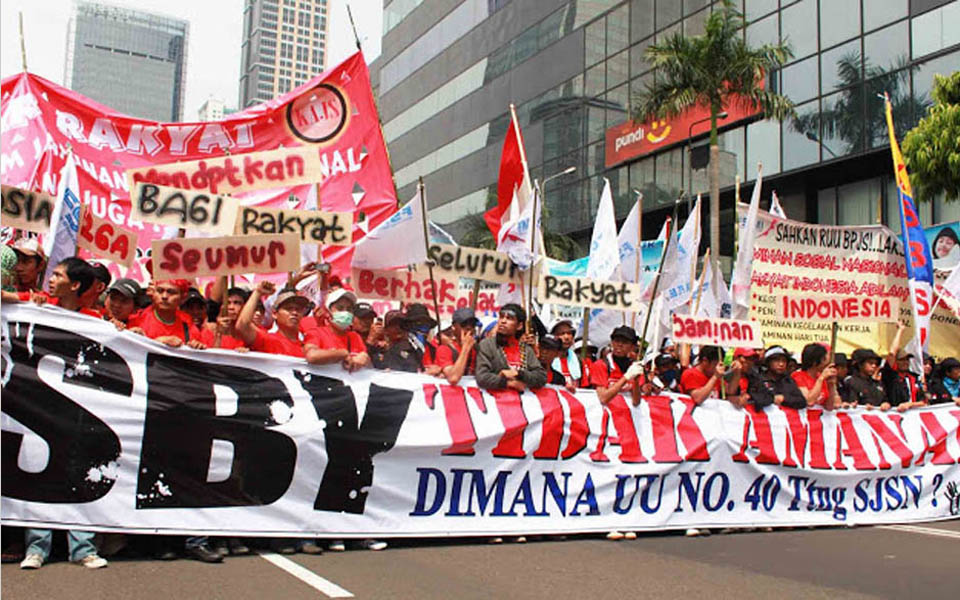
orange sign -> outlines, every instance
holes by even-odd
[[[91,208],[85,204],[82,208],[81,220],[77,238],[77,247],[86,250],[99,257],[107,259],[128,268],[132,266],[136,253],[138,235],[132,231],[122,228],[107,220],[93,216]]]

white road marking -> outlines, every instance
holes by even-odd
[[[353,594],[330,581],[322,577],[293,561],[273,552],[257,552],[262,558],[331,598],[353,598]]]
[[[936,536],[956,539],[960,539],[960,531],[955,531],[936,528],[915,526],[911,525],[887,525],[877,527],[883,529]]]

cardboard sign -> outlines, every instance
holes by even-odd
[[[435,296],[441,307],[456,306],[458,302],[459,291],[458,278],[434,272],[435,286],[431,284],[428,270],[424,267],[411,270],[403,269],[391,270],[352,269],[352,280],[356,294],[360,297],[374,299],[424,303],[432,310]]]
[[[864,322],[868,323],[887,322],[896,322],[900,313],[900,299],[895,297],[806,295],[778,295],[776,301],[778,318],[796,321],[839,322]]]
[[[674,342],[701,345],[711,345],[727,347],[763,348],[760,325],[752,321],[687,316],[674,314],[672,318],[673,326],[672,337]]]
[[[598,281],[583,277],[567,277],[542,274],[539,279],[538,298],[541,303],[546,303],[634,312],[642,310],[642,288],[634,283],[622,282]]]
[[[152,241],[152,250],[155,279],[182,278],[260,273],[273,273],[295,271],[300,268],[300,249],[298,236],[291,234],[279,235],[260,235],[207,238],[180,238]]]
[[[321,182],[324,178],[322,161],[316,148],[303,146],[273,150],[150,166],[126,170],[126,176],[131,190],[139,182],[153,183],[165,186],[171,186],[185,190],[221,194],[263,189],[288,187],[296,185]]]
[[[352,214],[348,212],[309,211],[274,208],[244,206],[240,208],[236,218],[235,233],[239,235],[266,234],[297,234],[301,242],[340,246],[348,246],[352,244],[352,233],[353,229]]]
[[[517,281],[519,270],[512,262],[507,254],[489,250],[436,243],[432,243],[428,250],[428,258],[436,264],[436,268],[447,273],[454,273],[461,277],[465,277],[500,283],[508,283]]]
[[[238,201],[229,197],[222,196],[147,183],[137,183],[131,194],[131,218],[139,221],[180,228],[198,230],[220,235],[232,235],[239,205]]]
[[[2,211],[0,211],[0,225],[38,233],[46,233],[49,229],[51,216],[54,204],[54,198],[46,194],[24,190],[12,186],[2,185]]]
[[[84,205],[81,209],[81,217],[80,224],[77,234],[77,247],[88,251],[96,256],[110,260],[127,268],[131,267],[136,256],[138,234],[132,231],[116,225],[108,220],[94,216],[89,205]]]

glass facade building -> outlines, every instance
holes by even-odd
[[[297,87],[324,70],[326,62],[326,41],[328,30],[327,0],[244,0],[243,40],[241,50],[241,66],[239,100],[241,108],[270,100]]]
[[[468,215],[481,213],[495,201],[501,144],[509,122],[509,105],[514,102],[522,126],[532,175],[541,180],[574,165],[577,173],[551,182],[545,192],[546,228],[588,239],[605,177],[613,187],[618,219],[624,218],[641,190],[644,194],[644,231],[656,232],[680,195],[708,191],[707,167],[690,168],[687,140],[610,169],[605,166],[604,141],[608,129],[626,121],[632,97],[657,76],[644,57],[644,49],[676,32],[699,35],[715,3],[704,0],[385,0],[383,52],[371,68],[400,198],[412,197],[417,176],[424,176],[431,217],[456,233],[476,224]],[[929,105],[934,73],[950,74],[960,67],[960,0],[737,0],[748,22],[742,33],[751,44],[788,41],[795,57],[767,82],[796,103],[798,117],[778,122],[755,118],[729,126],[720,136],[722,254],[732,253],[734,182],[738,174],[749,192],[758,161],[764,164],[764,206],[775,189],[791,219],[834,224],[865,224],[882,220],[897,231],[899,225],[881,92],[891,93],[899,135],[914,126]],[[925,224],[960,219],[960,206],[935,199],[922,205]],[[694,161],[707,141],[705,133],[692,139]]]
[[[78,1],[68,27],[67,53],[64,80],[67,87],[119,111],[133,116],[161,121],[178,121],[182,118],[189,24],[183,20],[141,11]]]

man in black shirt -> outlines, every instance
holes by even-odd
[[[389,311],[384,318],[384,335],[388,346],[385,352],[378,356],[372,357],[375,368],[417,373],[420,369],[423,361],[423,349],[415,346],[410,339],[409,330],[409,323],[405,315],[399,311]]]
[[[775,404],[797,409],[806,408],[807,404],[806,399],[794,380],[788,373],[788,361],[791,355],[781,346],[774,346],[766,350],[764,357],[765,370],[760,376],[748,374],[748,390],[749,400],[757,409],[761,409],[771,404]]]
[[[861,404],[878,407],[882,410],[888,410],[890,406],[885,388],[879,377],[880,356],[870,349],[858,349],[853,352],[850,359],[852,373],[847,382],[848,389],[844,408],[851,408]]]

